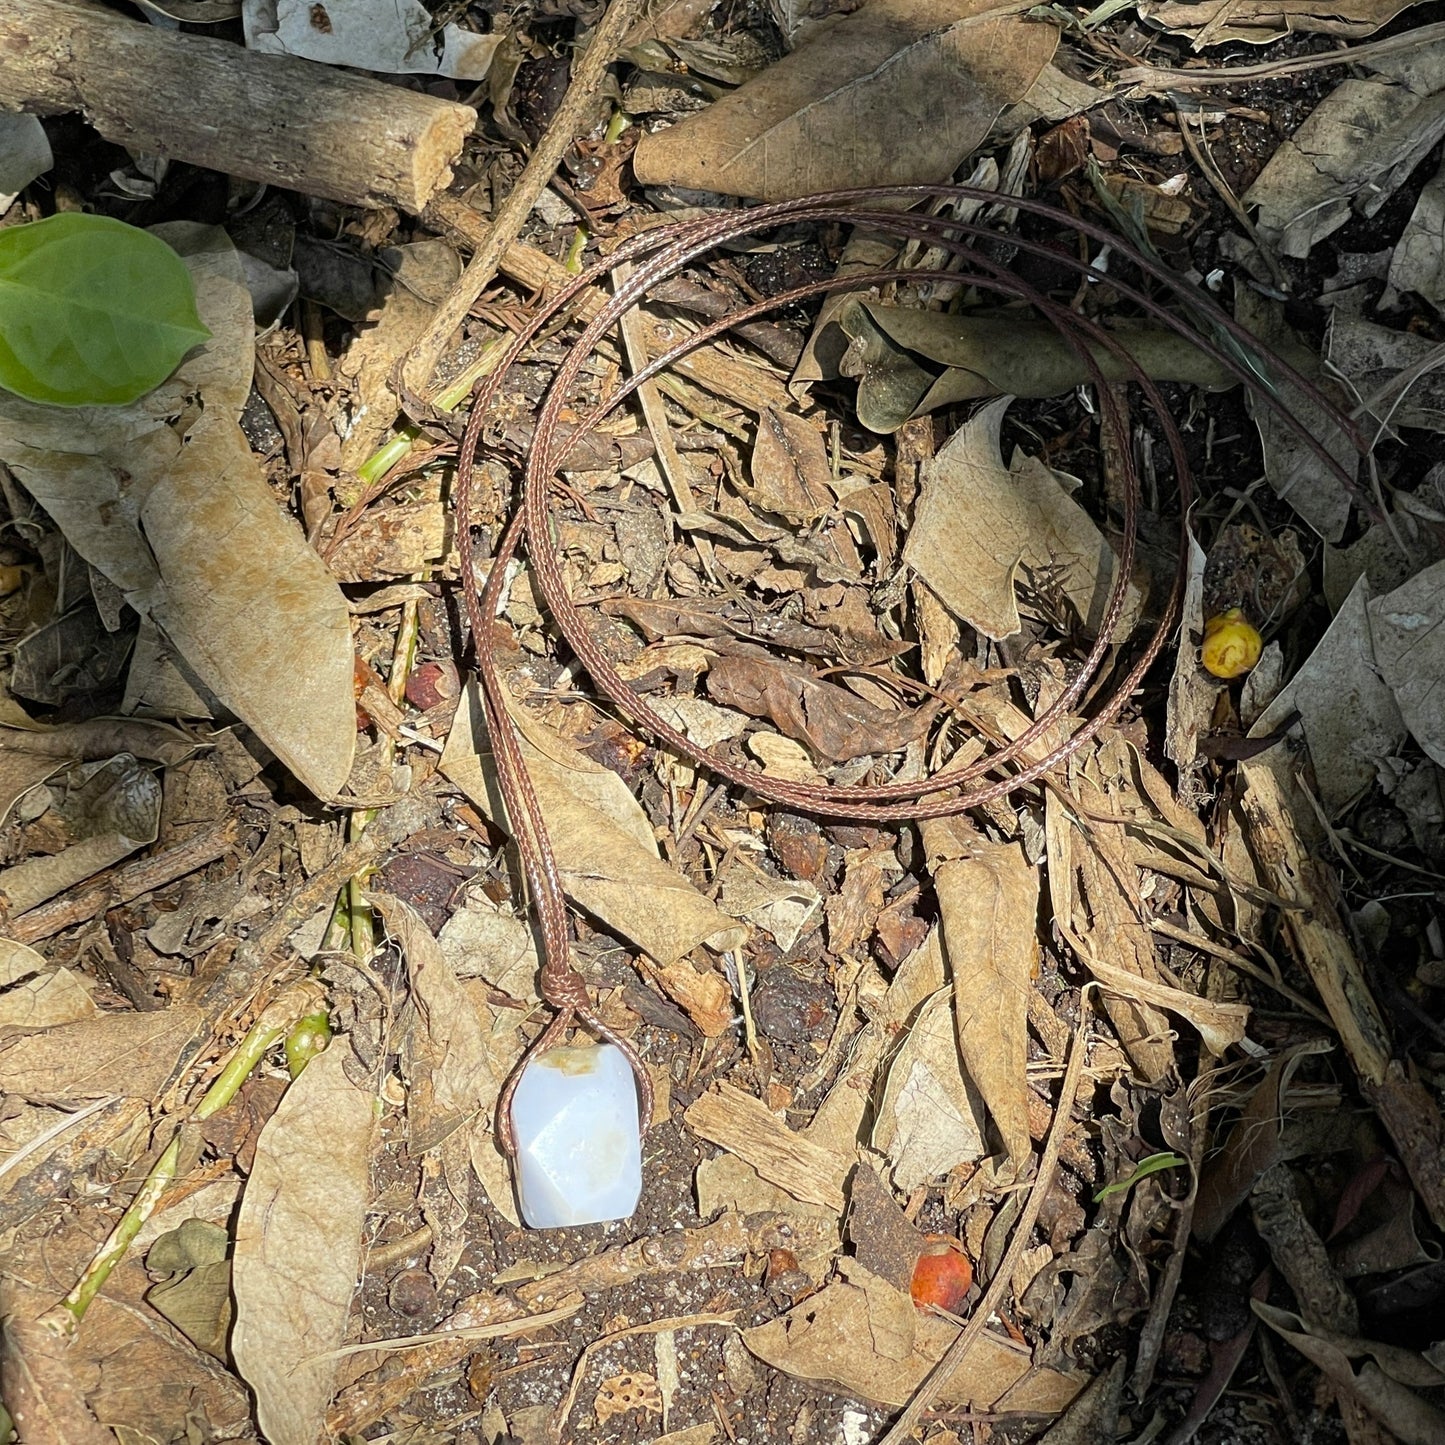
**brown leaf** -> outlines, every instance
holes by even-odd
[[[663,964],[674,963],[703,941],[719,952],[742,945],[747,931],[708,901],[689,881],[659,857],[652,828],[635,798],[616,774],[584,756],[520,708],[513,705],[512,716],[522,734],[521,747],[548,826],[565,892]],[[492,820],[505,823],[477,689],[471,686],[459,708],[441,762],[441,770]]]
[[[917,1312],[907,1294],[893,1289],[853,1260],[842,1260],[839,1268],[845,1278],[829,1285],[784,1316],[743,1333],[746,1347],[767,1363],[801,1379],[829,1383],[850,1394],[896,1408],[904,1406],[959,1332],[947,1321]],[[1031,1368],[1028,1354],[1013,1349],[1000,1335],[986,1331],[977,1338],[964,1366],[953,1374],[943,1403],[965,1404],[984,1409],[1055,1412],[1063,1408],[1087,1381],[1085,1376]],[[899,1299],[913,1316],[912,1347],[901,1355],[882,1348],[903,1316]]]
[[[1053,28],[1009,14],[990,14],[994,0],[873,0],[729,95],[666,130],[642,138],[634,157],[634,173],[642,184],[675,184],[774,201],[839,188],[877,184],[937,183],[945,180],[984,138],[1003,107],[1023,96],[1054,53],[1057,36]]]
[[[974,832],[965,821],[957,819],[924,823],[923,837],[941,913],[942,931],[952,976],[958,1043],[967,1073],[984,1098],[1014,1168],[1022,1171],[1032,1156],[1028,1125],[1027,1050],[1028,999],[1037,965],[1039,875],[1017,844],[995,844]]]
[[[811,523],[832,506],[835,498],[826,446],[817,428],[797,414],[769,411],[760,417],[751,463],[753,488],[749,501],[794,523]]]
[[[1068,494],[1059,475],[1034,458],[1016,455],[1012,469],[1004,466],[999,448],[1000,428],[1012,398],[1004,397],[980,410],[924,468],[923,489],[903,556],[954,615],[998,641],[1022,628],[1015,592],[1017,581],[1029,579],[1037,591],[1059,590],[1087,628],[1095,631],[1101,625],[1117,567],[1115,554],[1085,510]],[[1142,599],[1131,585],[1115,636],[1126,634],[1138,615]]]
[[[162,630],[206,689],[249,725],[293,773],[320,798],[335,797],[348,776],[357,734],[351,686],[353,647],[348,609],[337,585],[295,525],[279,508],[238,421],[251,386],[256,329],[239,256],[219,228],[179,223],[162,229],[194,276],[198,312],[213,334],[161,386],[128,407],[44,408],[0,392],[0,453],[75,548],[124,594],[125,601]]]
[[[924,1246],[924,1235],[909,1222],[890,1189],[868,1163],[859,1163],[850,1180],[846,1229],[858,1262],[903,1294],[909,1292],[914,1265]]]
[[[183,1050],[203,1022],[200,1009],[175,1004],[167,1009],[142,1013],[113,1013],[9,1040],[0,1052],[0,1092],[47,1100],[77,1100],[110,1096],[151,1098],[165,1085]]]
[[[715,660],[708,674],[708,693],[718,701],[753,716],[769,718],[783,733],[808,745],[817,756],[837,763],[868,754],[884,754],[899,751],[925,734],[939,706],[935,701],[906,712],[890,712],[837,685],[823,681],[805,668],[767,657],[723,656]]]
[[[232,1270],[236,1318],[231,1344],[238,1371],[255,1392],[258,1420],[270,1445],[315,1445],[334,1387],[338,1361],[326,1356],[344,1342],[362,1256],[362,1238],[370,1192],[370,1169],[376,1122],[371,1093],[351,1083],[344,1070],[353,1052],[342,1038],[311,1061],[291,1086],[261,1136],[237,1220]]]
[[[0,1382],[3,1386],[5,1404],[22,1440],[72,1445],[115,1445],[114,1433],[100,1424],[87,1406],[82,1382],[94,1369],[78,1370],[67,1342],[37,1320],[7,1313],[16,1303],[9,1298],[6,1318],[0,1323],[4,1347],[0,1351]]]
[[[883,1095],[876,1112],[871,1143],[891,1161],[893,1182],[901,1189],[911,1190],[963,1164],[975,1162],[985,1153],[980,1119],[984,1108],[962,1071],[952,1002],[942,986],[943,962],[938,931],[933,932],[921,952],[940,985],[916,1013],[896,1055],[890,1061]]]
[[[1148,6],[1149,21],[1174,32],[1191,36],[1194,50],[1238,40],[1261,46],[1294,33],[1319,33],[1358,38],[1369,36],[1409,6],[1414,0],[1277,0],[1236,0],[1224,9],[1210,0],[1164,0]]]

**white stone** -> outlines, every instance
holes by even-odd
[[[632,1215],[641,1193],[641,1146],[636,1085],[627,1058],[612,1044],[554,1048],[537,1056],[525,1067],[513,1100],[512,1119],[517,1146],[516,1169],[518,1199],[524,1221],[532,1228],[553,1228],[622,1219]]]

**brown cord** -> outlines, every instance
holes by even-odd
[[[644,1131],[654,1105],[650,1077],[633,1047],[600,1021],[570,957],[564,898],[547,829],[504,698],[493,635],[508,565],[525,537],[528,560],[553,618],[596,687],[654,739],[762,799],[821,816],[894,824],[954,815],[1004,797],[1056,768],[1116,718],[1168,642],[1183,596],[1192,483],[1182,438],[1155,384],[1110,332],[1023,281],[969,242],[978,239],[1070,268],[1085,280],[1099,281],[1193,344],[1254,390],[1355,494],[1353,479],[1280,400],[1281,383],[1301,393],[1359,445],[1357,430],[1320,392],[1213,303],[1113,233],[1041,203],[960,185],[839,192],[710,216],[642,232],[556,294],[512,341],[497,368],[478,387],[456,462],[455,499],[462,582],[500,790],[530,888],[543,942],[541,995],[557,1014],[518,1065],[498,1100],[498,1139],[508,1154],[516,1151],[510,1107],[521,1070],[533,1054],[556,1043],[574,1021],[619,1047],[634,1070]],[[1119,438],[1124,487],[1123,531],[1111,594],[1092,649],[1072,681],[1020,736],[971,762],[912,782],[840,787],[796,783],[773,777],[702,750],[656,713],[621,677],[595,643],[570,596],[549,531],[549,504],[566,451],[651,377],[730,328],[811,297],[899,280],[937,281],[940,272],[891,270],[812,283],[729,314],[700,329],[631,377],[563,440],[558,431],[561,412],[598,341],[656,285],[715,247],[785,223],[853,224],[945,249],[960,259],[961,269],[942,274],[1000,296],[1029,303],[1073,347],[1093,382],[1103,425]],[[1037,761],[1022,762],[1026,750],[1069,714],[1101,666],[1124,608],[1135,556],[1140,490],[1120,408],[1095,352],[1104,351],[1143,391],[1165,436],[1179,491],[1181,556],[1164,613],[1142,654],[1098,713]],[[637,267],[585,329],[559,366],[539,412],[522,483],[520,504],[499,541],[485,588],[478,596],[472,510],[474,459],[487,414],[508,372],[540,330],[581,292],[627,260]],[[1060,248],[964,221],[887,209],[931,199],[1008,205],[1110,249],[1108,273]],[[1217,341],[1116,273],[1124,261],[1194,314]]]

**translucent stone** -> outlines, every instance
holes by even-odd
[[[641,1192],[641,1149],[637,1088],[627,1058],[612,1044],[554,1048],[537,1056],[525,1067],[513,1099],[512,1120],[517,1145],[516,1164],[517,1191],[523,1219],[533,1229],[572,1226],[626,1218],[635,1210]]]

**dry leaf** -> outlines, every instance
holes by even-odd
[[[671,184],[773,200],[868,184],[938,183],[948,178],[986,136],[1002,108],[1024,95],[1053,55],[1057,38],[1054,28],[1010,14],[991,14],[993,0],[873,0],[730,94],[666,130],[642,137],[634,156],[634,173],[643,185]]]
[[[940,706],[935,701],[906,711],[891,711],[863,699],[851,690],[822,680],[809,669],[771,657],[721,655],[714,660],[706,678],[709,696],[750,716],[769,718],[784,734],[809,746],[817,757],[836,762],[900,751],[925,734]]]
[[[67,1445],[115,1445],[115,1433],[98,1422],[86,1403],[84,1384],[94,1381],[94,1369],[79,1369],[68,1341],[61,1339],[47,1325],[18,1311],[14,1288],[7,1288],[7,1311],[0,1323],[0,1377],[6,1408],[14,1423],[18,1439]]]
[[[447,954],[412,907],[395,897],[380,893],[372,895],[405,959],[421,1028],[408,1029],[397,1044],[409,1089],[407,1115],[409,1145],[415,1153],[423,1154],[453,1141],[462,1146],[456,1156],[443,1155],[439,1162],[445,1190],[465,1196],[465,1170],[469,1160],[495,1209],[515,1225],[518,1221],[512,1194],[510,1166],[495,1142],[492,1122],[500,1087],[520,1056],[524,1042],[519,1032],[522,1010],[493,1010],[459,981]],[[456,1212],[452,1244],[460,1254],[459,1233],[467,1215],[464,1208]],[[537,1002],[529,971],[520,998]]]
[[[882,1100],[878,1107],[872,1143],[891,1163],[893,1180],[899,1189],[909,1191],[939,1178],[957,1166],[979,1160],[985,1152],[981,1126],[982,1103],[970,1095],[969,1084],[961,1072],[953,1006],[948,992],[942,987],[917,1014],[889,1068]],[[937,947],[935,931],[928,946]]]
[[[1367,609],[1375,663],[1386,684],[1391,688],[1403,720],[1422,749],[1438,764],[1445,766],[1445,561],[1436,563],[1385,596],[1368,602]]]
[[[1438,43],[1398,55],[1379,56],[1367,67],[1377,73],[1369,79],[1345,79],[1314,109],[1289,139],[1282,142],[1242,199],[1259,209],[1257,225],[1262,240],[1287,256],[1304,259],[1314,244],[1343,226],[1355,211],[1368,218],[1378,212],[1445,132],[1445,106],[1439,93],[1445,83],[1445,45]]]
[[[1093,374],[1054,325],[1027,312],[950,313],[864,301],[841,312],[839,320],[852,342],[841,366],[842,375],[859,377],[858,418],[873,431],[890,435],[907,419],[965,401],[1001,395],[1043,397],[1058,395],[1092,382]],[[1119,324],[1110,334],[1150,377],[1216,388],[1234,385],[1234,377],[1191,342],[1164,328]],[[1106,380],[1125,381],[1131,373],[1106,347],[1089,346]]]
[[[117,863],[157,837],[162,799],[161,782],[154,772],[124,754],[101,764],[77,764],[53,784],[54,812],[74,842],[57,853],[34,855],[0,871],[0,905],[18,916]]]
[[[1382,760],[1395,754],[1407,731],[1395,694],[1383,678],[1374,653],[1368,582],[1361,576],[1311,655],[1251,728],[1250,737],[1267,737],[1280,729],[1297,712],[1314,762],[1320,797],[1331,815],[1336,814],[1373,783]]]
[[[1327,542],[1338,542],[1348,522],[1352,501],[1351,492],[1342,479],[1326,466],[1299,433],[1249,390],[1245,403],[1259,430],[1266,477],[1275,493],[1284,500]],[[1260,295],[1249,286],[1241,286],[1235,292],[1235,317],[1269,348],[1349,412],[1354,403],[1322,373],[1318,354],[1300,341],[1285,319],[1283,306]],[[1311,437],[1316,438],[1351,479],[1358,473],[1359,457],[1347,434],[1304,393],[1285,381],[1277,384],[1278,400]]]
[[[715,970],[701,971],[685,958],[663,965],[656,964],[644,955],[638,961],[641,970],[658,984],[664,992],[684,1009],[693,1023],[706,1038],[715,1038],[734,1024],[737,1012],[729,983]]]
[[[769,411],[760,416],[750,467],[753,486],[748,501],[795,524],[810,524],[830,508],[836,499],[826,445],[817,427],[796,413]]]
[[[838,1263],[844,1278],[809,1298],[786,1315],[742,1333],[746,1346],[763,1361],[796,1377],[832,1385],[846,1393],[896,1408],[904,1406],[958,1333],[958,1328],[935,1316],[918,1314],[907,1296],[846,1258]],[[962,1369],[955,1371],[942,1401],[984,1409],[1056,1412],[1068,1404],[1087,1380],[1085,1376],[1031,1368],[1029,1355],[990,1330],[976,1340]],[[895,1300],[901,1298],[914,1314],[912,1348],[901,1358],[878,1349],[879,1340],[889,1340],[888,1324],[901,1316]]]
[[[259,1139],[237,1219],[232,1274],[236,1314],[231,1346],[237,1369],[255,1393],[258,1420],[269,1445],[315,1445],[333,1393],[338,1361],[326,1356],[344,1343],[361,1262],[376,1122],[373,1094],[349,1082],[344,1068],[353,1055],[345,1039],[337,1039],[293,1081]]]
[[[281,513],[237,420],[249,394],[255,340],[251,304],[236,253],[220,229],[175,222],[157,232],[181,252],[195,280],[198,311],[213,335],[166,382],[129,407],[42,408],[0,391],[0,457],[54,520],[76,551],[110,580],[135,610],[158,624],[205,687],[248,724],[305,785],[323,799],[338,795],[349,773],[356,732],[352,687],[353,649],[346,602],[295,524]]]
[[[808,882],[777,879],[762,872],[739,854],[717,878],[719,901],[728,912],[766,931],[786,956],[793,948],[804,930],[821,910],[823,900],[817,889]]]
[[[112,1013],[8,1040],[0,1050],[0,1093],[47,1101],[92,1099],[112,1096],[151,1099],[159,1092],[203,1021],[200,1009],[177,1003],[164,1010],[141,1013]]]
[[[1318,0],[1234,0],[1223,8],[1214,0],[1162,0],[1139,7],[1141,16],[1174,32],[1190,35],[1195,49],[1237,41],[1263,46],[1296,33],[1319,33],[1356,38],[1371,35],[1417,0],[1328,0],[1327,5]]]
[[[1253,1312],[1325,1374],[1329,1381],[1358,1400],[1393,1437],[1407,1445],[1434,1445],[1445,1437],[1445,1414],[1409,1387],[1438,1389],[1445,1381],[1445,1374],[1417,1355],[1396,1347],[1341,1335],[1321,1326],[1312,1328],[1298,1315],[1252,1298]]]
[[[903,558],[955,615],[997,641],[1022,629],[1014,588],[1022,569],[1037,591],[1056,588],[1071,601],[1081,620],[1094,631],[1102,621],[1117,565],[1115,555],[1085,511],[1068,494],[1057,475],[1035,459],[1016,454],[1011,470],[1004,467],[999,448],[1000,428],[1012,398],[1004,397],[980,410],[923,469],[923,488]],[[1141,599],[1131,584],[1117,634],[1125,634],[1138,616]]]
[[[313,7],[279,0],[241,0],[247,46],[261,53],[293,56],[319,63],[385,73],[438,75],[473,82],[484,79],[503,40],[504,32],[479,33],[455,24],[436,25],[429,10],[417,0],[384,0],[380,3],[334,3],[323,9],[319,19]]]
[[[1445,163],[1426,184],[1392,254],[1388,276],[1389,285],[1399,291],[1415,293],[1439,308],[1445,301]]]
[[[63,967],[52,970],[40,954],[23,944],[0,937],[0,1039],[11,1029],[27,1031],[52,1028],[95,1016],[97,1011],[90,992],[95,980],[80,976]]]
[[[958,1043],[967,1073],[987,1105],[1014,1169],[1022,1173],[1033,1156],[1028,1126],[1027,1049],[1027,1005],[1037,967],[1039,878],[1018,844],[994,844],[975,832],[963,820],[937,820],[922,824],[924,845],[940,909],[942,934],[952,979]]]
[[[747,930],[716,908],[685,878],[659,858],[650,822],[618,775],[582,755],[515,705],[511,714],[521,733],[521,748],[548,828],[565,892],[662,964],[674,963],[702,942],[719,952],[742,946]],[[505,811],[498,796],[479,694],[473,684],[459,707],[441,762],[441,770],[493,821],[505,822]]]

